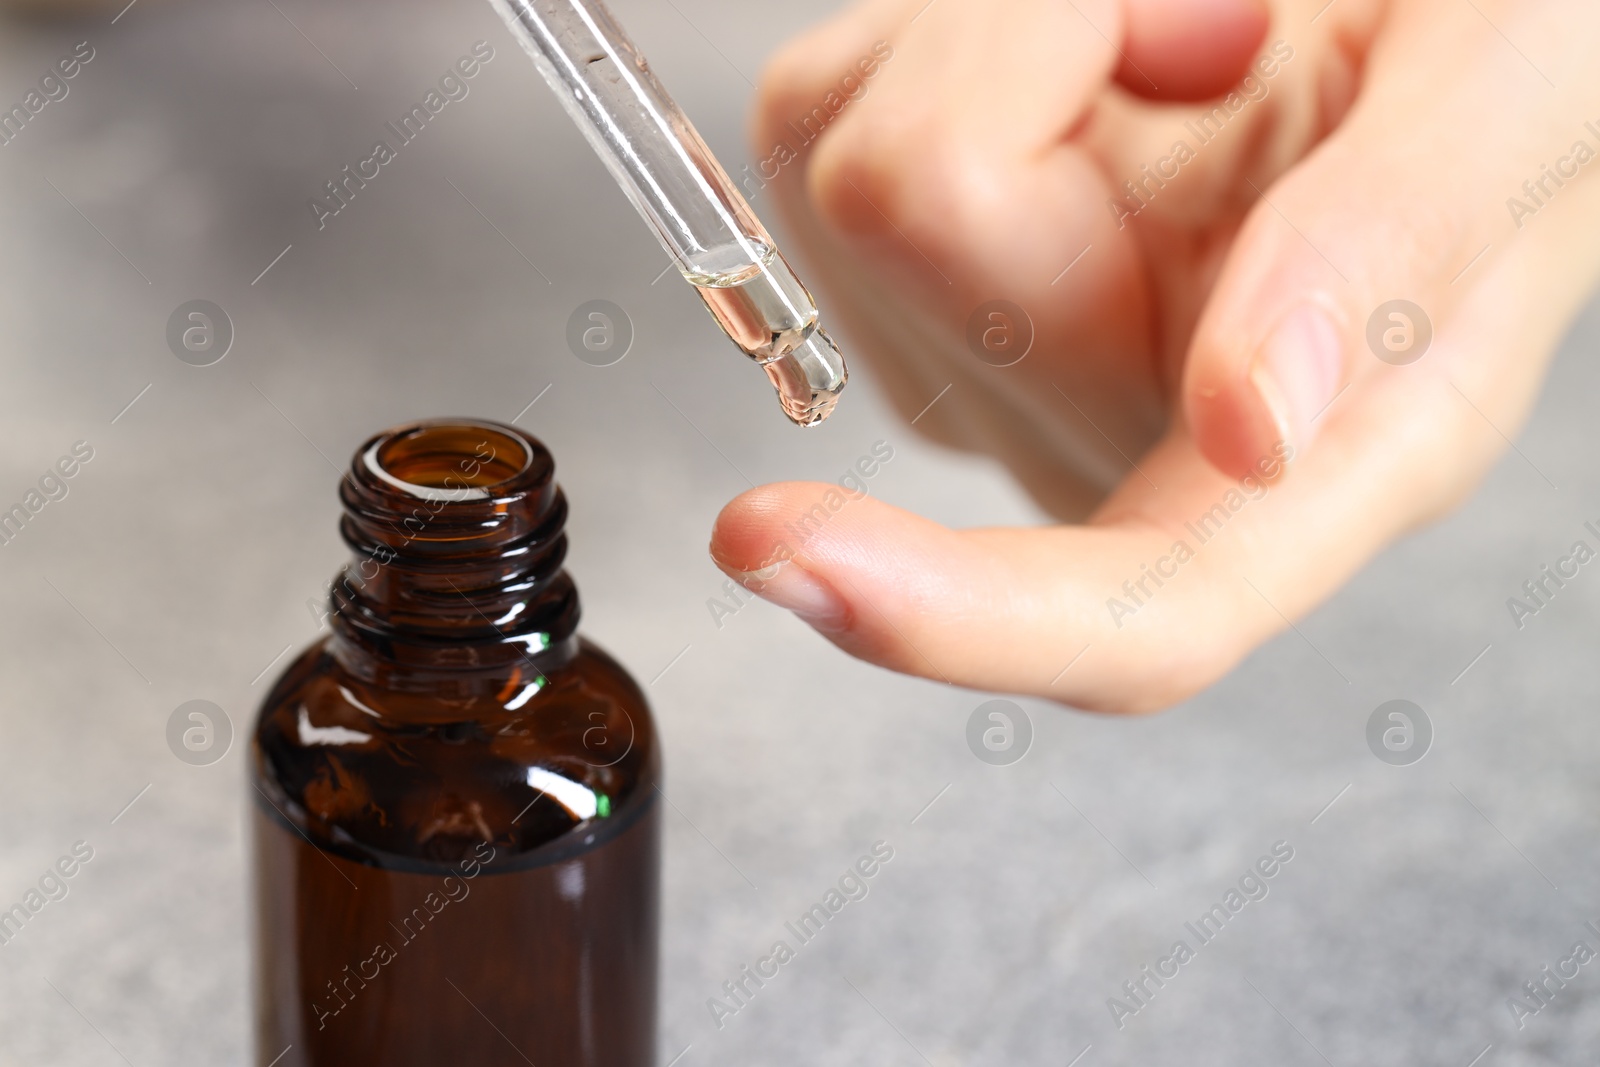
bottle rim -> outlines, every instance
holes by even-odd
[[[348,476],[364,489],[379,495],[433,503],[465,503],[505,501],[549,484],[553,475],[553,457],[541,442],[518,428],[489,420],[466,418],[443,418],[419,421],[386,430],[368,439],[355,453]]]

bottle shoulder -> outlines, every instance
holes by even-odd
[[[567,661],[541,671],[529,664],[492,679],[460,672],[430,676],[426,685],[387,688],[349,676],[322,640],[289,664],[264,702],[255,724],[252,753],[257,800],[321,845],[369,863],[450,863],[469,856],[481,841],[513,859],[553,847],[580,828],[620,826],[653,800],[661,762],[655,724],[642,690],[624,668],[602,650],[582,638]]]

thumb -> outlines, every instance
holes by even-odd
[[[1322,145],[1270,187],[1241,176],[1244,194],[1260,196],[1237,237],[1196,329],[1187,361],[1183,397],[1185,414],[1200,450],[1223,473],[1237,476],[1276,442],[1289,441],[1301,457],[1343,406],[1334,403],[1346,388],[1393,365],[1415,364],[1470,286],[1452,284],[1470,268],[1483,272],[1515,234],[1505,202],[1554,150],[1570,144],[1576,125],[1548,102],[1548,86],[1500,63],[1462,63],[1459,55],[1498,56],[1504,42],[1465,5],[1465,16],[1433,4],[1427,7],[1427,26],[1395,26],[1387,39],[1408,41],[1404,55],[1380,45],[1371,59],[1359,103]],[[1475,145],[1470,163],[1460,146]]]

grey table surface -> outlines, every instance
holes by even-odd
[[[20,97],[74,42],[89,40],[96,57],[0,156],[0,505],[10,506],[77,440],[95,456],[0,555],[0,907],[16,903],[77,840],[94,856],[0,953],[0,1064],[244,1064],[249,1033],[243,743],[209,767],[180,763],[164,740],[168,716],[184,700],[215,700],[242,735],[279,656],[317,633],[309,608],[338,564],[336,470],[367,433],[415,416],[466,414],[520,421],[551,444],[572,503],[571,566],[586,599],[586,629],[650,684],[669,764],[661,1063],[700,1064],[1162,1064],[1513,1065],[1593,1063],[1600,1040],[1600,967],[1588,966],[1519,1030],[1506,1001],[1600,923],[1600,672],[1594,650],[1600,581],[1587,572],[1518,632],[1504,601],[1600,518],[1593,424],[1600,314],[1578,324],[1529,427],[1464,510],[1388,551],[1336,598],[1203,696],[1154,719],[1112,721],[1023,700],[1037,734],[1027,758],[1008,768],[980,764],[963,740],[969,715],[986,696],[891,675],[848,659],[787,615],[758,602],[717,623],[707,605],[722,583],[704,548],[715,511],[751,479],[834,478],[879,439],[896,449],[874,492],[953,525],[1041,521],[998,468],[931,447],[894,419],[863,373],[826,431],[800,435],[779,420],[764,383],[725,344],[667,264],[485,4],[146,1],[72,23],[8,24],[0,32],[0,98]],[[634,0],[616,5],[719,153],[744,161],[743,115],[762,56],[829,5]],[[319,232],[306,203],[481,38],[496,56],[419,138]],[[706,1004],[877,840],[895,857],[829,927],[719,1029]],[[1106,1002],[1160,956],[1278,841],[1295,857],[1235,919],[1119,1030]],[[622,303],[638,331],[629,357],[603,370],[577,361],[562,340],[568,314],[595,297]],[[1426,760],[1393,768],[1368,751],[1365,724],[1379,703],[1403,696],[1426,708],[1438,736]],[[196,297],[223,305],[237,330],[228,357],[207,369],[179,363],[164,341],[169,314]]]

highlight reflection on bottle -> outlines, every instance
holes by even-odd
[[[379,435],[361,447],[340,487],[343,536],[354,556],[331,590],[331,633],[292,662],[265,699],[253,740],[258,1067],[560,1064],[569,1067],[648,1067],[653,1063],[657,977],[660,760],[652,717],[640,687],[615,661],[576,634],[579,598],[563,567],[567,508],[545,447],[512,427],[483,422],[420,423]]]

